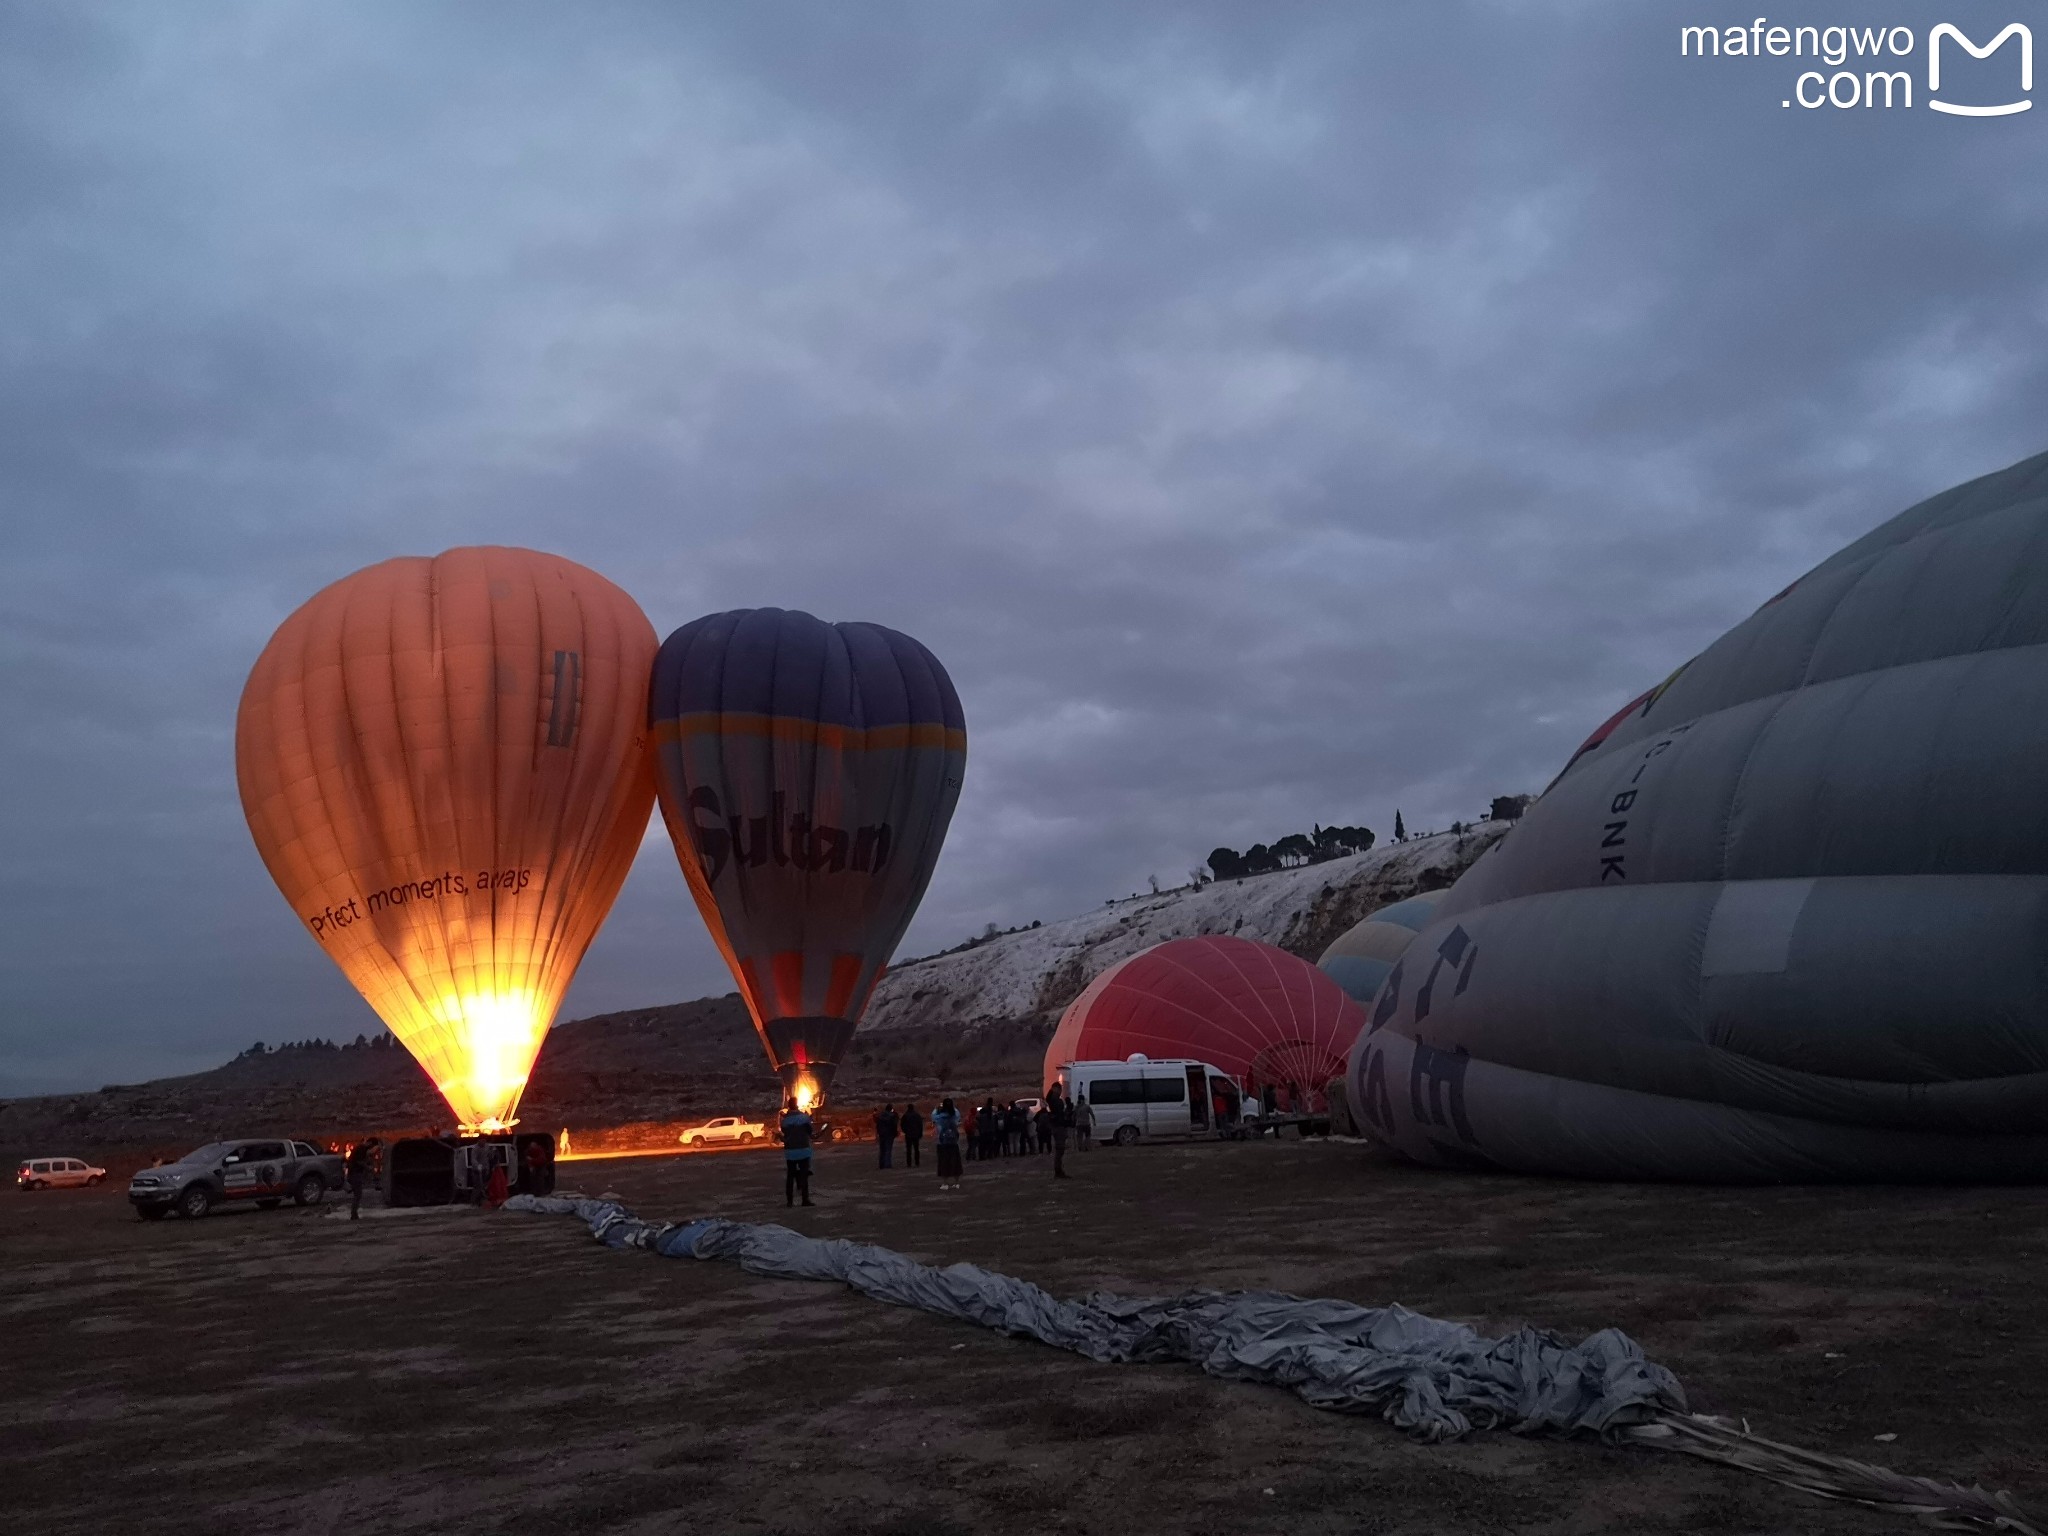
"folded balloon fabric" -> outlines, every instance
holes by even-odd
[[[1272,1292],[1193,1290],[1167,1298],[1132,1298],[1101,1291],[1067,1302],[1028,1282],[964,1263],[937,1269],[880,1246],[807,1237],[784,1227],[707,1218],[680,1223],[645,1222],[614,1201],[573,1196],[518,1196],[505,1203],[508,1210],[578,1216],[606,1246],[643,1248],[667,1257],[730,1261],[752,1274],[842,1283],[870,1297],[1029,1338],[1106,1363],[1189,1363],[1216,1377],[1283,1386],[1318,1408],[1373,1414],[1425,1441],[1455,1440],[1477,1426],[1529,1434],[1614,1433],[1687,1408],[1678,1379],[1618,1330],[1602,1329],[1577,1344],[1528,1326],[1497,1339],[1393,1305],[1378,1308]]]

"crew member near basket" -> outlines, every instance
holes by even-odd
[[[780,1125],[783,1140],[785,1164],[785,1206],[793,1206],[800,1194],[803,1206],[811,1206],[810,1183],[812,1168],[812,1119],[798,1105],[794,1096],[787,1099]]]

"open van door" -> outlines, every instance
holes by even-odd
[[[1197,1132],[1209,1129],[1211,1124],[1210,1101],[1207,1085],[1207,1074],[1205,1068],[1199,1065],[1191,1065],[1185,1068],[1190,1132]]]

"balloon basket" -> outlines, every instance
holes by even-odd
[[[397,1207],[482,1203],[495,1171],[503,1170],[508,1192],[547,1195],[554,1190],[556,1133],[545,1131],[401,1138],[391,1143],[384,1159],[384,1193],[387,1204]]]

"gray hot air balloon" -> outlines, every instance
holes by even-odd
[[[1349,1063],[1353,1109],[1379,1139],[1422,1162],[1605,1177],[1712,1180],[2039,1180],[2048,1177],[2048,454],[1921,502],[1826,561],[1595,732],[1515,830],[1454,886],[1379,989]]]

